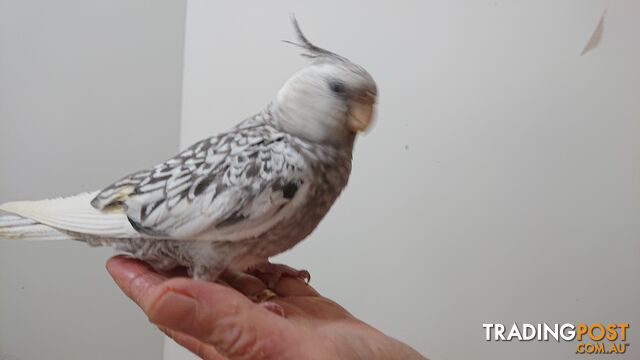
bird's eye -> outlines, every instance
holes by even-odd
[[[335,81],[331,81],[329,84],[330,89],[335,93],[339,94],[343,94],[345,91],[345,87],[344,83],[340,81],[334,80]]]

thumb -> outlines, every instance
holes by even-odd
[[[290,325],[287,321],[254,304],[235,290],[217,284],[180,278],[167,281],[149,293],[149,307],[145,310],[151,322],[164,327],[190,335],[202,341],[213,345],[220,352],[232,358],[252,358],[256,355],[281,354],[288,340],[284,335],[296,333],[287,329]]]
[[[138,304],[153,323],[161,327],[189,335],[205,343],[213,345],[220,353],[232,358],[274,358],[282,355],[295,342],[292,338],[297,332],[287,320],[270,312],[248,300],[245,296],[233,289],[218,284],[184,278],[176,278],[168,280],[160,280],[147,266],[142,266],[134,260],[121,258],[111,260],[108,268],[114,279],[124,292]]]

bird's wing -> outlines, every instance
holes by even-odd
[[[93,206],[101,210],[120,209],[124,210],[132,226],[143,235],[158,237],[194,240],[201,239],[230,241],[258,236],[295,211],[296,205],[303,200],[307,188],[304,182],[305,159],[292,148],[286,136],[262,126],[241,128],[199,142],[174,157],[150,170],[135,173],[118,181],[98,194],[92,202]]]

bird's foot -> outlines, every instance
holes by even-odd
[[[252,266],[248,269],[248,273],[252,274],[265,281],[269,288],[274,289],[276,285],[282,276],[286,276],[295,277],[303,280],[308,283],[311,277],[309,272],[306,269],[298,270],[283,264],[277,264],[266,262]]]

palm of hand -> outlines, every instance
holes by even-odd
[[[392,358],[405,359],[422,357],[408,346],[385,335],[354,317],[338,304],[322,296],[302,280],[289,277],[282,277],[272,289],[277,296],[256,304],[250,300],[265,292],[266,284],[257,277],[243,273],[225,274],[219,284],[193,280],[185,278],[171,278],[158,274],[139,261],[122,257],[114,257],[107,263],[107,267],[116,282],[129,297],[134,300],[159,328],[178,343],[204,359],[223,359],[227,357],[235,359],[323,359],[327,358],[360,359]]]

